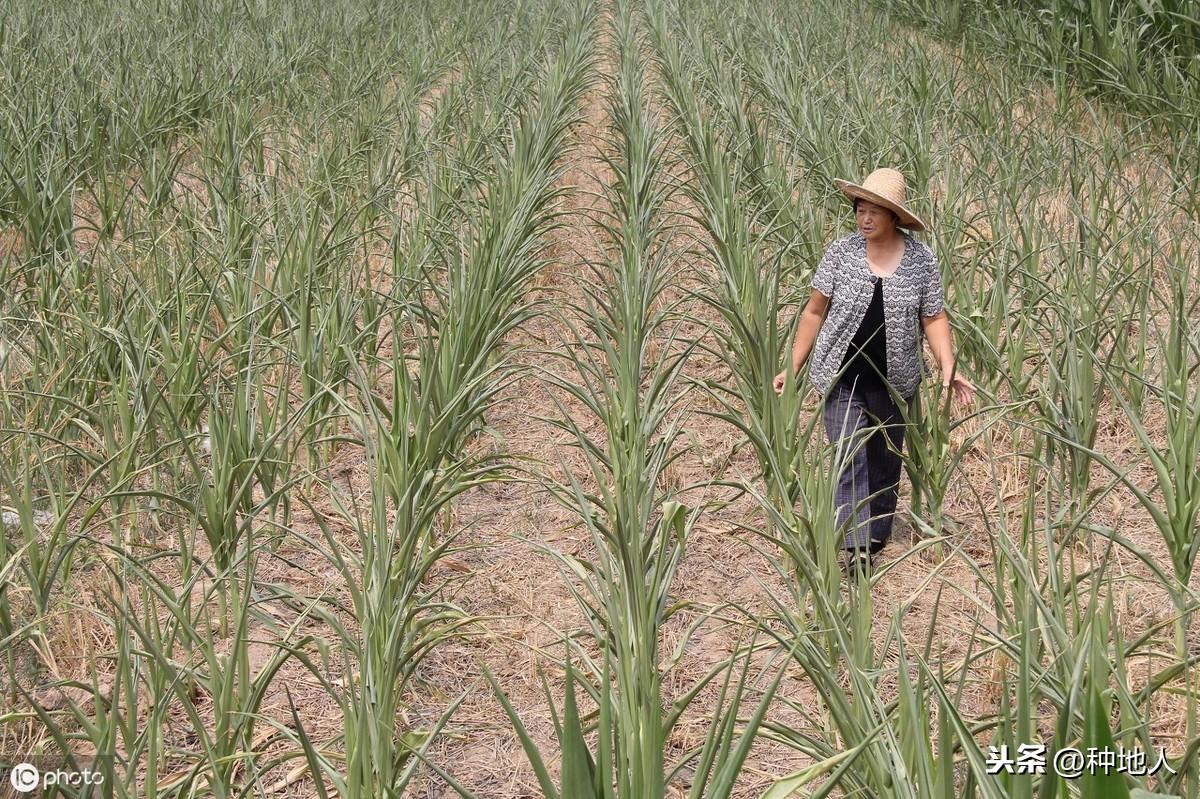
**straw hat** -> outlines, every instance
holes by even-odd
[[[838,179],[834,179],[834,184],[849,198],[861,198],[888,208],[895,212],[900,218],[899,226],[918,231],[926,229],[924,223],[914,214],[905,207],[906,197],[906,183],[903,174],[897,170],[888,168],[880,168],[872,172],[861,185]]]

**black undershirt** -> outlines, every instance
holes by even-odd
[[[843,360],[844,372],[840,380],[847,386],[854,386],[856,379],[859,386],[883,388],[883,381],[870,364],[874,363],[886,379],[887,369],[885,322],[883,303],[883,283],[885,279],[874,275],[874,290],[872,298],[864,317],[853,337]]]

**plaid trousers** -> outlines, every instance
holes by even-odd
[[[901,457],[905,428],[902,413],[885,387],[856,384],[851,387],[838,380],[826,396],[823,415],[829,442],[837,442],[845,452],[858,447],[839,476],[835,497],[839,530],[844,530],[844,549],[866,548],[870,540],[885,542],[890,537],[894,512],[897,504],[902,463]],[[867,442],[859,447],[859,441],[865,437]]]

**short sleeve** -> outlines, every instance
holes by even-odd
[[[933,316],[944,310],[944,294],[941,277],[940,267],[935,256],[931,253],[927,262],[927,276],[921,292],[921,315],[928,317]]]
[[[834,251],[835,245],[826,249],[816,269],[811,282],[811,288],[817,290],[826,297],[832,297],[834,290],[834,266],[835,260]]]

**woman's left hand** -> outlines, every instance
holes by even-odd
[[[955,400],[961,403],[970,404],[974,402],[975,392],[975,386],[969,379],[960,374],[955,374],[951,381],[943,383],[943,389],[953,389]]]

